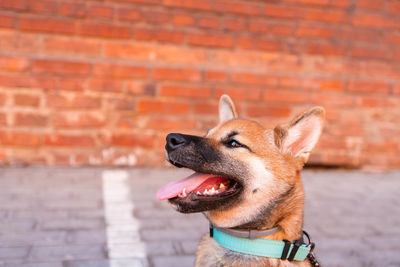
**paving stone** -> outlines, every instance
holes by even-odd
[[[157,267],[175,267],[179,266],[180,267],[189,266],[193,266],[194,262],[194,256],[156,256],[158,257],[153,257],[151,260],[152,266]]]
[[[77,261],[71,261],[65,262],[65,263],[64,267],[146,267],[147,265],[148,264],[144,261],[145,260],[132,258],[132,259],[101,260]]]
[[[104,228],[104,221],[101,219],[72,219],[68,220],[55,220],[43,221],[40,225],[40,229],[47,230],[70,230],[91,229],[100,229]]]
[[[100,245],[69,245],[65,246],[41,246],[33,247],[30,254],[30,258],[35,261],[52,260],[59,260],[82,259],[101,259],[105,257],[105,250],[104,246]]]
[[[0,264],[0,267],[4,267],[2,266],[9,267],[64,267],[62,263],[63,262],[41,262],[21,263],[9,262],[11,263],[6,263],[3,265]]]
[[[0,247],[0,259],[11,259],[26,258],[28,254],[29,250],[29,247]]]

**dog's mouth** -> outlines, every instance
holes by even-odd
[[[164,200],[168,199],[171,203],[177,206],[179,211],[184,212],[197,212],[219,208],[229,200],[238,195],[242,190],[242,185],[236,180],[221,176],[212,174],[206,174],[195,172],[195,173],[181,180],[172,182],[160,189],[157,193],[157,198],[160,200]]]

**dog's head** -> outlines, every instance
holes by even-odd
[[[208,132],[204,137],[172,133],[168,135],[165,150],[167,159],[175,166],[188,168],[194,170],[194,174],[182,180],[168,184],[157,192],[158,199],[167,199],[179,211],[184,213],[197,212],[204,212],[213,224],[222,227],[232,227],[248,223],[260,216],[264,216],[274,208],[278,202],[289,195],[293,189],[299,182],[299,172],[307,160],[312,149],[317,142],[322,131],[324,119],[324,110],[320,107],[316,107],[298,116],[288,124],[278,126],[273,129],[266,129],[257,122],[238,118],[234,105],[229,97],[225,95],[220,98],[219,111],[219,124]]]

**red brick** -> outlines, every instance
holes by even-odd
[[[263,74],[247,73],[241,72],[239,73],[232,73],[231,78],[232,82],[244,84],[257,85],[263,85],[276,86],[279,79],[275,76]]]
[[[275,117],[284,118],[289,116],[291,112],[291,111],[289,107],[277,106],[271,106],[255,104],[251,104],[253,105],[248,105],[247,110],[247,115],[251,117]]]
[[[397,85],[394,85],[393,89],[393,93],[396,94],[400,95],[400,84],[395,84]]]
[[[12,146],[33,147],[37,147],[41,145],[41,136],[37,134],[35,134],[24,132],[14,132],[0,131],[0,143],[3,145],[8,146]]]
[[[390,0],[392,1],[388,1],[386,6],[387,12],[392,13],[390,14],[395,14],[400,15],[400,5],[399,1],[395,0]]]
[[[195,1],[189,0],[163,0],[163,4],[167,6],[179,7],[192,9],[205,10],[210,10],[212,9],[213,1],[207,0],[199,0]]]
[[[202,17],[198,19],[197,23],[198,27],[203,28],[216,29],[220,28],[221,24],[220,18],[218,17]]]
[[[36,95],[22,94],[17,94],[15,95],[14,96],[14,105],[19,106],[38,107],[40,104],[40,97]]]
[[[295,35],[299,37],[307,37],[316,38],[329,39],[333,37],[334,35],[332,29],[324,27],[319,27],[307,25],[299,25],[297,29],[296,30]]]
[[[99,5],[94,5],[89,7],[87,12],[87,16],[94,18],[101,19],[111,19],[113,16],[113,12],[114,12],[113,8],[109,6]]]
[[[357,105],[364,108],[369,108],[384,107],[386,106],[386,102],[384,98],[383,97],[365,96],[361,96],[357,98]]]
[[[91,78],[89,81],[88,88],[89,90],[103,92],[122,92],[123,90],[123,82],[119,80],[117,80],[110,78]]]
[[[297,18],[300,11],[302,11],[297,8],[294,8],[285,6],[267,5],[265,9],[264,10],[264,14],[267,16],[271,17],[275,17],[285,19],[295,19]]]
[[[227,80],[227,74],[225,72],[217,71],[205,71],[205,80],[211,82],[226,82]]]
[[[170,20],[170,16],[168,13],[159,11],[152,11],[148,10],[142,14],[144,15],[146,21],[150,24],[154,24],[158,26],[166,23]]]
[[[189,118],[167,117],[151,117],[146,120],[145,126],[146,129],[163,130],[171,131],[176,129],[183,130],[191,130],[195,128],[196,126],[196,120],[194,119]]]
[[[79,95],[64,95],[52,94],[48,94],[47,97],[47,106],[51,108],[62,109],[100,109],[101,107],[101,98]]]
[[[268,33],[269,31],[269,25],[267,21],[268,20],[253,20],[248,22],[248,28],[250,32],[261,33]]]
[[[134,4],[138,3],[143,4],[156,4],[160,3],[160,0],[113,0],[113,2],[117,2],[126,3]]]
[[[59,75],[88,75],[91,70],[91,65],[87,63],[79,62],[64,61],[42,60],[36,60],[33,64],[33,68],[34,72],[39,73],[43,73]]]
[[[197,70],[191,69],[181,69],[161,68],[154,68],[153,70],[152,77],[157,80],[167,80],[188,81],[200,81],[201,79],[201,72]]]
[[[132,147],[140,147],[151,148],[153,145],[153,141],[154,137],[150,135],[140,134],[114,134],[111,139],[111,144],[115,146]]]
[[[226,12],[237,14],[253,16],[260,15],[263,6],[254,2],[243,1],[241,2],[236,1],[236,2],[229,1],[223,0],[219,0],[215,2],[214,9],[225,13]]]
[[[277,51],[281,50],[281,42],[276,40],[247,37],[239,37],[237,41],[237,47],[245,49],[257,49],[269,51]]]
[[[194,113],[197,114],[208,114],[208,115],[212,114],[214,115],[218,113],[218,105],[215,103],[208,103],[200,102],[194,104]]]
[[[76,55],[90,57],[98,56],[100,53],[100,45],[97,41],[91,40],[87,40],[69,37],[59,36],[49,36],[43,38],[42,42],[43,48],[46,52],[50,54],[65,55]]]
[[[148,84],[146,84],[142,82],[133,81],[128,83],[128,93],[136,95],[140,95],[155,96],[156,89],[155,85],[150,83]]]
[[[127,59],[125,58],[140,60],[149,60],[153,58],[154,57],[155,49],[154,47],[144,44],[136,44],[116,43],[106,43],[104,46],[104,53],[106,57],[113,57],[122,58]]]
[[[263,100],[267,102],[278,103],[283,103],[300,104],[304,104],[308,102],[309,94],[308,92],[302,92],[290,90],[264,90],[264,95]]]
[[[0,70],[6,71],[17,72],[21,72],[25,71],[29,69],[30,63],[28,59],[26,58],[8,57],[0,56]]]
[[[342,81],[336,80],[324,79],[319,82],[319,89],[323,91],[344,91],[345,87],[345,83]]]
[[[117,10],[117,16],[119,20],[125,21],[129,21],[133,22],[136,21],[140,21],[142,17],[142,15],[140,11],[136,9],[128,8],[124,7]]]
[[[300,15],[302,19],[308,20],[311,21],[317,21],[322,22],[339,24],[340,23],[347,23],[349,20],[349,15],[344,11],[340,11],[321,9],[307,9]]]
[[[7,74],[0,74],[0,85],[8,87],[17,87],[34,88],[38,89],[39,88],[49,90],[56,89],[57,87],[57,79],[53,77],[45,77],[34,75],[36,76],[28,75],[22,75],[14,74],[14,73],[9,75]]]
[[[75,32],[76,24],[74,21],[65,20],[47,17],[48,18],[40,17],[21,17],[19,20],[19,28],[24,31],[42,32],[62,34],[71,34]]]
[[[3,113],[0,113],[0,125],[2,126],[6,126],[7,124],[7,115]],[[1,139],[0,142],[1,144]]]
[[[59,79],[59,88],[60,90],[77,91],[83,91],[85,87],[85,80],[77,78],[71,78],[63,77]]]
[[[400,33],[385,32],[383,38],[384,42],[388,43],[388,44],[400,46]]]
[[[7,95],[5,94],[0,94],[0,106],[4,106],[7,100]]]
[[[306,44],[306,52],[310,54],[316,54],[328,56],[344,56],[346,53],[347,49],[346,45],[325,43],[310,42]]]
[[[124,78],[143,78],[147,76],[147,68],[138,66],[125,65],[107,64],[95,64],[93,68],[93,74],[98,75],[103,77]]]
[[[376,14],[357,13],[353,15],[353,25],[361,27],[366,27],[379,29],[386,28],[394,28],[398,27],[398,19],[393,19]]]
[[[389,93],[390,89],[390,85],[388,83],[381,81],[369,81],[351,80],[348,87],[349,91],[353,92],[372,93]]]
[[[353,107],[355,103],[355,99],[351,96],[346,94],[332,93],[313,93],[311,96],[311,102],[313,105],[317,105],[331,107]]]
[[[391,58],[392,56],[391,51],[384,47],[378,47],[362,46],[354,45],[351,49],[351,56],[356,58],[377,59],[386,60]]]
[[[82,35],[89,36],[107,38],[117,38],[126,39],[131,37],[131,31],[130,27],[124,26],[118,26],[113,24],[99,23],[81,23],[79,27],[79,34]]]
[[[210,96],[211,88],[203,87],[186,86],[176,85],[162,85],[160,89],[160,96],[179,97],[201,98],[205,98]]]
[[[17,10],[26,10],[28,6],[28,4],[26,0],[2,0],[0,3],[0,8],[6,9]]]
[[[156,100],[148,99],[141,99],[143,100],[139,100],[138,107],[138,112],[141,113],[152,113],[173,114],[185,114],[189,112],[189,105],[187,102],[165,101]]]
[[[16,113],[14,117],[14,125],[16,126],[20,126],[39,127],[43,127],[47,125],[48,123],[48,118],[47,116],[34,113]]]
[[[70,2],[61,2],[59,8],[59,14],[70,17],[84,17],[86,14],[86,4],[82,3]]]
[[[284,0],[284,2],[293,3],[293,4],[302,5],[308,5],[325,6],[323,7],[329,6],[331,1],[327,0]]]
[[[235,17],[236,18],[224,18],[222,23],[223,25],[223,29],[225,29],[231,31],[240,31],[244,30],[246,25],[246,21],[243,19]]]
[[[225,35],[219,34],[208,34],[194,33],[188,35],[188,43],[192,45],[196,45],[209,47],[213,47],[228,48],[233,47],[234,43],[234,40],[232,36]]]
[[[163,30],[139,28],[135,28],[133,37],[137,40],[152,41],[164,42],[171,43],[181,43],[185,40],[184,39],[185,36],[183,32],[181,32],[173,30]]]
[[[29,0],[29,10],[36,13],[49,14],[49,15],[54,14],[57,12],[57,2],[50,0]]]
[[[358,9],[375,10],[382,10],[384,6],[384,4],[379,0],[357,0],[356,4],[356,8]]]
[[[261,99],[261,89],[259,88],[248,88],[228,87],[219,87],[214,90],[214,97],[218,98],[222,95],[224,94],[228,94],[230,96],[234,99],[239,99],[245,101],[243,100],[257,101]]]
[[[108,106],[109,108],[114,110],[129,111],[136,111],[136,103],[135,99],[124,97],[126,98],[112,98],[108,100]]]
[[[95,143],[95,140],[89,135],[76,135],[58,134],[55,133],[51,134],[47,134],[45,137],[45,145],[49,146],[62,147],[94,147]]]
[[[75,128],[79,129],[86,128],[96,128],[106,125],[106,120],[104,116],[96,111],[95,113],[86,113],[88,112],[80,113],[75,112],[71,113],[58,113],[53,116],[53,125],[57,128]]]
[[[195,22],[195,18],[193,16],[186,14],[177,14],[172,17],[172,23],[179,26],[190,26],[194,25]]]
[[[14,17],[10,15],[0,14],[0,27],[3,28],[14,28],[15,22],[15,21]]]
[[[284,88],[286,88],[297,89],[301,87],[301,82],[302,84],[301,78],[297,77],[287,76],[281,76],[279,80],[279,87]]]

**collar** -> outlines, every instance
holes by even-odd
[[[223,247],[233,251],[240,252],[246,254],[264,257],[275,258],[292,261],[292,260],[299,261],[303,261],[308,257],[310,258],[315,245],[311,241],[309,236],[304,230],[303,233],[308,239],[308,244],[304,244],[302,236],[299,240],[292,242],[285,240],[284,241],[265,239],[256,237],[265,236],[265,233],[269,234],[276,233],[280,228],[274,228],[262,231],[251,230],[246,231],[223,228],[218,228],[210,225],[210,236],[213,237],[216,242]]]

